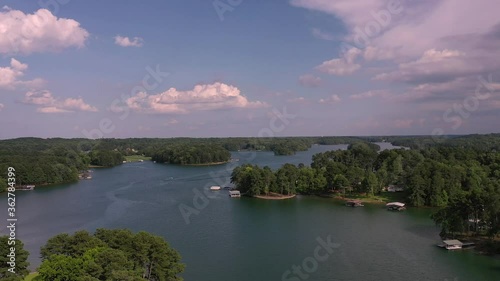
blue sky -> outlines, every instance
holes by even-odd
[[[470,3],[454,0],[424,1],[349,0],[231,1],[146,1],[22,1],[4,0],[0,4],[0,138],[28,136],[51,137],[159,137],[255,136],[264,135],[386,135],[488,133],[499,131],[498,118],[500,111],[500,20],[494,12],[500,4],[492,0],[483,0]],[[155,80],[149,72],[159,69],[159,80]],[[285,110],[289,119],[278,118]]]

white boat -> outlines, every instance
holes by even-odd
[[[390,202],[392,203],[387,203],[386,205],[389,211],[390,210],[399,211],[407,209],[405,208],[405,203],[396,202]]]
[[[221,190],[221,187],[219,186],[211,186],[210,189],[212,191],[217,191]]]

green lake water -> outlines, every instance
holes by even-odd
[[[335,149],[346,149],[346,145],[334,146],[313,146],[308,152],[300,152],[293,156],[275,156],[269,152],[234,152],[233,157],[239,162],[209,167],[189,167],[155,164],[151,162],[131,163],[108,169],[94,169],[93,179],[60,186],[38,188],[33,191],[17,192],[18,238],[22,239],[30,253],[32,269],[39,265],[39,248],[51,237],[62,232],[72,232],[83,229],[92,231],[98,228],[128,228],[134,231],[145,230],[165,237],[170,244],[180,252],[187,267],[183,277],[187,280],[236,280],[241,281],[270,280],[448,280],[452,281],[479,280],[500,280],[500,260],[480,255],[471,250],[450,252],[434,246],[439,242],[439,231],[429,216],[433,210],[411,208],[404,212],[389,212],[379,205],[368,205],[362,208],[347,208],[341,202],[324,198],[299,196],[293,200],[271,201],[248,198],[230,199],[226,190],[215,192],[207,191],[210,185],[228,185],[232,166],[249,162],[278,169],[283,163],[309,164],[314,153]],[[0,220],[7,222],[7,198],[3,193],[0,197]],[[319,240],[335,242],[335,248],[320,248],[321,261],[314,257],[316,249],[322,245]],[[182,214],[179,208],[193,211],[191,215]],[[302,273],[293,274],[294,267],[300,266]],[[6,228],[1,228],[0,234],[7,234]],[[283,278],[288,269],[290,273]]]

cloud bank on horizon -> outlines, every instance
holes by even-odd
[[[187,136],[255,136],[259,129],[267,126],[273,109],[285,107],[298,116],[280,135],[353,135],[432,134],[437,127],[446,134],[499,132],[498,119],[500,112],[500,20],[497,14],[500,2],[493,0],[467,1],[452,0],[420,1],[398,0],[292,0],[282,3],[246,3],[225,14],[222,22],[211,6],[201,3],[187,3],[177,6],[153,0],[152,7],[138,7],[92,1],[86,5],[102,7],[87,14],[79,11],[83,4],[70,2],[54,10],[10,1],[0,11],[0,114],[6,121],[23,112],[15,122],[1,121],[10,133],[2,132],[0,138],[31,135],[81,137],[81,132],[73,128],[98,128],[102,119],[113,120],[114,129],[107,137],[130,137],[144,134],[145,122],[150,136],[158,137]],[[104,16],[106,8],[129,14],[135,11],[134,17]],[[249,17],[265,10],[261,21],[253,25]],[[153,67],[160,66],[173,74],[161,77]],[[51,116],[60,116],[58,127],[50,126]],[[30,128],[33,119],[45,130]],[[270,24],[266,19],[280,19],[280,26]]]

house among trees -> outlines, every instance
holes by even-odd
[[[404,187],[403,186],[395,185],[390,185],[385,189],[389,192],[400,192],[404,191]]]

